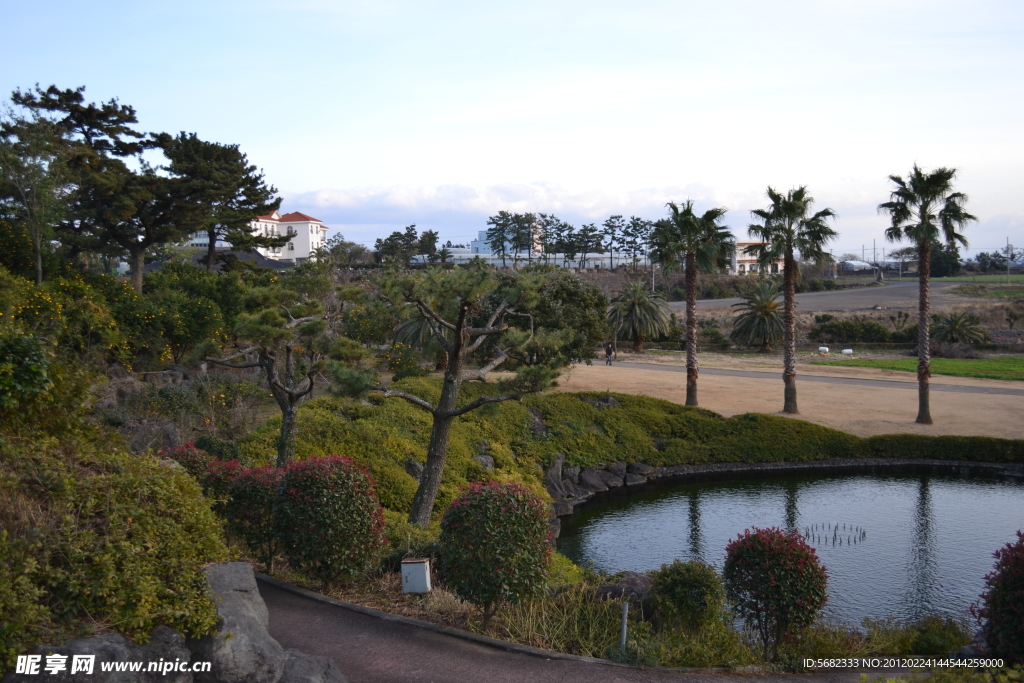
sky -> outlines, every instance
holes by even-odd
[[[411,223],[456,243],[469,241],[499,210],[547,212],[574,223],[602,222],[611,214],[660,219],[668,201],[695,200],[698,209],[727,206],[727,224],[744,239],[752,210],[766,205],[765,189],[807,185],[819,208],[837,211],[835,254],[882,248],[887,220],[875,210],[890,192],[889,175],[944,166],[958,169],[957,188],[969,195],[968,210],[980,219],[966,230],[973,253],[1013,243],[1024,248],[1024,4],[1018,0],[745,0],[644,2],[564,1],[469,2],[323,1],[31,2],[0,0],[6,35],[0,57],[0,91],[55,84],[62,88],[85,85],[89,100],[117,99],[136,108],[143,130],[196,132],[203,139],[239,145],[284,197],[282,210],[312,214],[351,240],[367,244]]]

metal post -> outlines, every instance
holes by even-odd
[[[1010,282],[1010,265],[1012,253],[1008,236],[1007,238],[1006,258],[1007,260],[1007,284],[1011,283]]]
[[[622,607],[621,630],[620,637],[620,651],[624,654],[626,649],[627,629],[629,605],[628,599],[623,600]]]

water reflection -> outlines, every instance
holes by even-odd
[[[559,549],[576,561],[610,571],[654,569],[676,558],[697,559],[722,566],[725,545],[748,527],[781,526],[805,534],[830,574],[830,613],[857,624],[864,616],[913,618],[935,612],[961,616],[981,591],[983,577],[992,567],[994,550],[1015,539],[1015,531],[1024,527],[1024,496],[1020,484],[990,480],[924,476],[851,476],[689,484],[636,494],[584,509],[564,525]]]

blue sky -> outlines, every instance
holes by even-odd
[[[601,222],[611,213],[661,218],[665,202],[695,199],[700,207],[729,206],[728,223],[744,236],[750,209],[764,205],[765,186],[808,185],[819,205],[838,211],[836,253],[853,252],[882,238],[885,221],[874,208],[888,197],[887,174],[908,172],[911,166],[954,166],[979,222],[967,232],[974,248],[993,249],[1010,240],[1024,247],[1024,3],[1018,1],[862,0],[675,2],[260,2],[0,2],[6,32],[0,88],[86,85],[90,99],[117,98],[136,107],[145,129],[195,132],[206,139],[239,144],[285,197],[284,209],[311,213],[354,240],[367,243],[409,223],[439,231],[443,240],[465,241],[497,210],[553,212],[572,222]]]

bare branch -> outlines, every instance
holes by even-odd
[[[522,395],[516,394],[509,394],[498,396],[488,396],[480,397],[468,404],[460,408],[444,413],[442,417],[457,417],[476,409],[488,403],[492,403],[501,402],[509,400],[520,400]]]
[[[486,381],[487,374],[491,372],[499,365],[508,359],[507,350],[499,348],[497,357],[481,368],[474,370],[468,370],[461,373],[460,380],[471,380]]]
[[[425,316],[432,319],[437,323],[450,330],[456,331],[456,326],[440,317],[423,299],[415,299],[414,302],[416,305]]]
[[[446,338],[438,327],[435,321],[429,317],[425,317],[435,337],[447,353],[451,353],[454,349],[453,344]]]
[[[425,400],[411,394],[405,392],[392,390],[381,387],[374,387],[372,390],[381,392],[384,398],[388,398],[395,397],[402,398],[411,403],[427,411],[436,416],[437,414],[437,409]]]
[[[236,358],[255,352],[259,351],[258,347],[253,346],[242,350],[230,356],[218,359],[207,357],[206,360],[217,363],[234,360]]]

